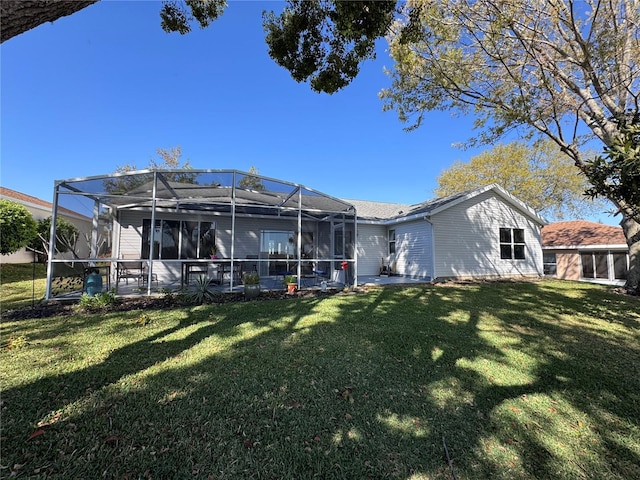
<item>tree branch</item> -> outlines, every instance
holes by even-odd
[[[95,3],[100,0],[2,0],[0,3],[0,43],[7,40],[47,22],[52,22],[64,16],[70,15],[86,7]]]

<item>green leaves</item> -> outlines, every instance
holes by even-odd
[[[37,235],[36,223],[31,214],[24,206],[15,202],[4,199],[0,201],[0,254],[4,255],[13,253],[26,246]]]
[[[332,94],[349,84],[359,72],[359,66],[362,61],[375,58],[375,41],[386,34],[392,22],[395,9],[395,1],[370,1],[354,2],[289,0],[289,4],[278,17],[273,12],[263,13],[263,23],[270,56],[281,66],[287,69],[297,82],[309,81],[313,91]]]
[[[199,24],[201,28],[205,28],[222,14],[227,5],[226,0],[184,0],[184,3],[175,1],[165,1],[160,12],[161,22],[162,29],[167,32],[177,32],[181,34],[185,34],[191,31],[191,24],[194,20]]]
[[[393,86],[380,94],[387,110],[396,109],[401,120],[411,122],[409,129],[419,126],[430,110],[451,109],[463,114],[473,110],[480,132],[468,144],[492,143],[513,128],[524,125],[531,132],[548,136],[567,150],[581,144],[583,131],[575,127],[577,121],[592,118],[604,118],[637,102],[639,76],[637,67],[630,59],[638,57],[639,11],[620,0],[605,3],[586,0],[585,8],[577,15],[572,3],[565,0],[549,2],[540,0],[507,2],[487,0],[445,0],[440,2],[410,2],[402,9],[402,18],[395,23],[389,36],[390,53],[396,62],[393,70],[388,71]],[[595,122],[585,125],[607,144],[608,125]]]
[[[188,301],[200,305],[206,302],[213,301],[220,293],[214,290],[210,289],[210,279],[203,275],[198,277],[197,277],[194,283],[188,291],[187,294]]]
[[[640,222],[640,111],[636,110],[627,116],[621,116],[615,121],[618,125],[619,135],[614,138],[612,144],[604,148],[604,155],[598,156],[587,162],[584,170],[585,174],[593,186],[585,192],[591,197],[603,196],[616,200],[628,210],[630,215],[634,217],[636,221]]]
[[[62,253],[69,251],[73,251],[79,236],[79,229],[62,217],[56,218],[56,251]],[[37,236],[30,242],[29,247],[35,251],[44,254],[41,256],[46,257],[45,252],[47,252],[49,247],[51,225],[52,217],[48,217],[37,221]]]
[[[550,140],[536,142],[531,147],[522,142],[513,142],[505,145],[499,144],[471,158],[468,163],[456,162],[438,177],[437,196],[444,196],[496,182],[526,204],[547,217],[554,219],[577,217],[587,214],[596,207],[601,206],[584,198],[584,191],[589,185],[583,176],[578,175],[578,171],[569,157],[561,152]]]

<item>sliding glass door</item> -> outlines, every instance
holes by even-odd
[[[295,236],[295,232],[291,231],[277,230],[262,230],[261,235],[260,260],[260,275],[263,276],[283,274],[285,272],[289,272],[297,257]]]

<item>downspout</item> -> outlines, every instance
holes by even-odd
[[[53,270],[53,254],[55,247],[56,226],[59,195],[59,183],[55,182],[54,185],[54,192],[51,224],[50,229],[49,252],[47,263],[47,283],[46,287],[45,300],[49,300],[51,295],[51,286]]]
[[[335,250],[335,230],[334,217],[332,216],[330,220],[329,231],[330,238],[329,239],[329,251],[328,258],[330,259],[329,263],[328,272],[329,279],[333,279],[334,260]]]
[[[342,235],[342,243],[341,247],[342,257],[340,263],[340,265],[347,260],[346,241],[347,233],[345,215],[343,211],[341,215]],[[342,270],[344,282],[344,287],[348,287],[347,278],[347,270]]]
[[[431,247],[432,259],[432,275],[431,282],[435,281],[436,277],[436,254],[435,249],[436,251],[435,238],[435,227],[434,223],[429,220],[425,216],[425,220],[427,220],[431,225],[431,241],[432,249]]]
[[[357,277],[358,279],[358,237],[357,216],[357,212],[354,206],[354,265],[354,281],[353,286],[354,288],[358,286]]]
[[[301,264],[301,252],[302,240],[301,236],[302,224],[302,214],[301,210],[302,194],[302,190],[299,186],[298,191],[298,215],[297,228],[298,232],[297,239],[297,288],[299,291],[301,284],[301,271],[302,273]]]
[[[148,283],[147,294],[149,297],[151,294],[151,289],[153,274],[153,262],[154,254],[155,234],[156,206],[157,184],[157,171],[154,170],[154,174],[152,194],[152,207],[150,239],[149,260],[148,258],[149,269],[147,283]]]
[[[233,290],[234,269],[235,247],[235,231],[236,209],[236,175],[237,173],[234,169],[233,173],[232,194],[232,203],[231,207],[232,213],[231,249],[230,281],[229,290],[231,293]]]

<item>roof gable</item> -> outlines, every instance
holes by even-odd
[[[386,221],[398,221],[418,215],[427,216],[432,216],[461,203],[474,198],[488,191],[492,191],[504,201],[540,225],[546,225],[548,222],[525,204],[510,194],[496,183],[486,186],[470,190],[412,205],[354,200],[347,200],[356,207],[359,218]]]
[[[414,213],[424,213],[432,216],[461,203],[474,198],[486,192],[491,191],[501,198],[504,202],[508,204],[513,208],[519,211],[540,225],[546,225],[548,222],[531,208],[505,190],[497,184],[491,184],[486,186],[462,192],[435,200],[426,204],[424,211]]]

